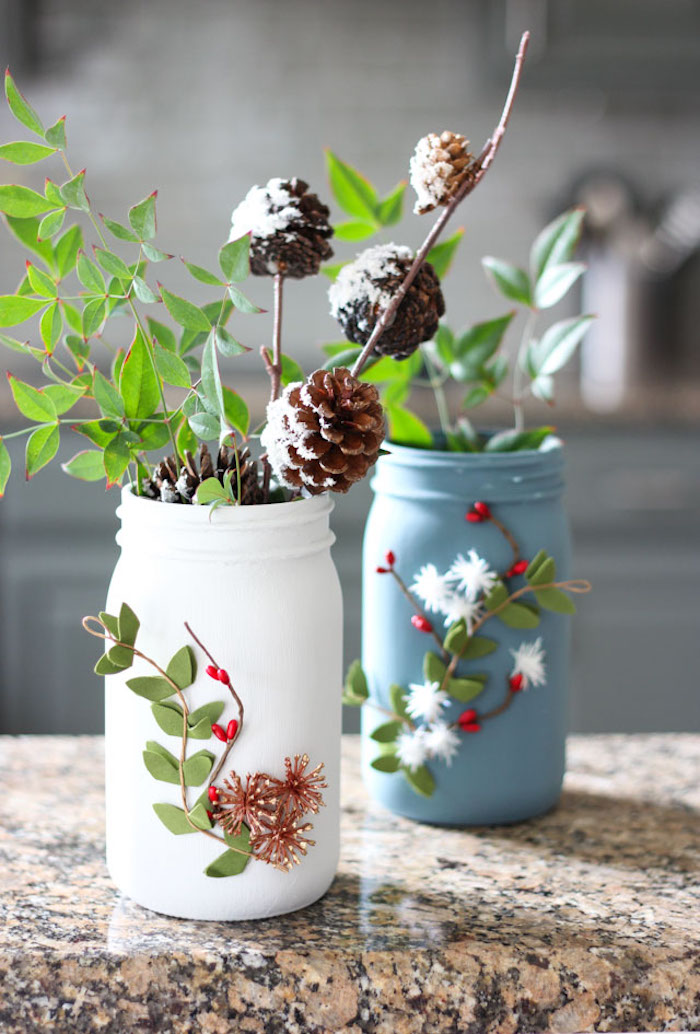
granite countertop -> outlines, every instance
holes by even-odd
[[[575,737],[570,741],[569,770],[561,806],[545,817],[512,827],[459,831],[411,824],[368,802],[358,774],[358,742],[345,738],[343,848],[338,876],[327,896],[311,908],[284,918],[235,925],[172,920],[144,910],[117,894],[103,862],[102,740],[94,737],[0,738],[0,915],[0,1030],[5,1034],[30,1031],[174,1034],[178,1032],[284,1032],[401,1034],[450,1032],[520,1034],[525,1032],[697,1030],[700,1023],[700,888],[698,880],[700,735]]]

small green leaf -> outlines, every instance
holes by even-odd
[[[51,461],[55,456],[59,448],[60,438],[58,426],[54,425],[39,427],[31,434],[27,442],[25,460],[26,458],[26,479],[28,480]]]
[[[118,666],[123,670],[131,667],[133,660],[133,651],[122,645],[115,645],[107,651],[107,656],[111,663]]]
[[[156,230],[156,220],[155,203],[157,192],[157,190],[129,210],[128,215],[129,222],[132,228],[140,240],[150,240],[155,236]]]
[[[182,261],[190,274],[198,281],[207,285],[214,286],[223,286],[223,282],[219,277],[200,266],[189,262],[183,258]]]
[[[151,701],[161,701],[174,694],[175,690],[166,679],[161,676],[139,676],[131,679],[127,681],[127,685],[135,694]]]
[[[221,425],[219,420],[215,417],[207,413],[194,413],[188,418],[189,426],[197,437],[205,441],[211,441],[219,438],[221,431]]]
[[[429,798],[433,793],[435,789],[435,780],[427,766],[423,765],[413,771],[404,766],[402,770],[406,779],[413,790],[423,797]]]
[[[360,220],[376,224],[377,219],[378,199],[375,189],[359,172],[341,160],[327,148],[326,153],[327,169],[333,194],[340,207],[350,215]]]
[[[349,241],[359,241],[364,240],[372,236],[376,231],[376,225],[358,221],[350,221],[339,224],[334,227],[334,236],[336,239]]]
[[[203,505],[208,504],[217,500],[228,501],[228,496],[224,487],[217,477],[210,477],[199,485],[196,494],[196,500],[198,504]]]
[[[28,165],[36,163],[56,153],[55,148],[32,142],[24,141],[18,141],[0,145],[0,158],[19,165]]]
[[[549,266],[537,281],[535,288],[534,304],[537,309],[545,309],[553,306],[564,297],[587,268],[583,263],[563,263],[558,265]]]
[[[500,292],[507,298],[530,307],[532,301],[530,283],[528,276],[525,271],[506,262],[489,256],[482,259],[482,264]]]
[[[483,691],[486,679],[486,675],[471,675],[465,678],[455,678],[450,680],[447,686],[447,691],[450,696],[463,703],[469,702],[479,695]]]
[[[386,773],[396,773],[401,767],[401,763],[399,757],[395,754],[381,754],[370,762],[371,766],[378,771]]]
[[[196,663],[193,651],[188,644],[179,649],[171,659],[166,669],[166,673],[171,680],[182,690],[190,686],[195,679],[196,671]]]
[[[208,723],[209,726],[218,721],[225,707],[224,701],[214,701],[203,705],[195,710],[190,712],[188,718],[188,725],[192,728],[194,728],[203,722]],[[212,730],[209,730],[209,736]]]
[[[397,720],[392,720],[381,725],[374,729],[370,736],[375,741],[381,743],[389,743],[394,742],[404,727],[404,723]]]
[[[551,583],[556,579],[556,565],[554,559],[543,550],[541,550],[530,564],[525,573],[526,581],[533,586]]]
[[[576,614],[576,607],[572,599],[559,589],[555,588],[544,589],[536,590],[534,594],[537,601],[545,609],[564,614]]]
[[[69,410],[85,393],[85,386],[77,386],[60,383],[48,385],[42,389],[42,393],[50,398],[54,405],[58,415],[61,415]]]
[[[137,634],[140,626],[140,622],[133,610],[126,603],[122,603],[118,619],[119,638],[121,642],[133,646],[136,640]]]
[[[349,263],[345,262],[341,262],[334,264],[328,264],[321,267],[319,271],[332,282],[335,282],[342,268]]]
[[[201,365],[201,379],[200,396],[209,410],[223,422],[226,418],[225,412],[223,392],[217,354],[215,344],[215,337],[213,331],[208,337],[203,350]]]
[[[521,432],[511,430],[499,432],[491,436],[487,441],[484,447],[484,452],[508,452],[538,449],[544,440],[552,434],[555,429],[551,426],[540,427]]]
[[[324,369],[331,370],[341,367],[351,368],[362,351],[361,347],[351,347],[330,357],[324,364]]]
[[[99,481],[105,477],[102,452],[95,450],[86,450],[77,453],[71,460],[66,463],[62,464],[62,470],[71,476],[89,482]]]
[[[118,617],[111,615],[106,612],[99,612],[99,619],[115,639],[119,639],[119,626]]]
[[[62,279],[67,276],[76,266],[79,251],[83,245],[83,239],[81,227],[75,224],[63,233],[54,246],[55,257],[59,275]]]
[[[249,258],[250,244],[250,234],[246,234],[240,238],[229,242],[220,249],[218,257],[220,267],[227,281],[236,283],[241,282],[248,277],[250,270]]]
[[[88,258],[82,250],[78,254],[76,270],[78,278],[83,286],[92,293],[104,295],[106,292],[106,284],[102,273],[98,266]]]
[[[139,237],[126,227],[119,223],[101,214],[100,218],[109,232],[117,239],[127,241],[131,243],[139,243]]]
[[[528,365],[535,376],[550,376],[563,367],[573,355],[594,317],[590,315],[583,315],[555,323],[546,330],[539,341],[531,344],[528,350]]]
[[[105,653],[98,661],[94,668],[94,672],[98,675],[110,675],[120,673],[124,670],[122,666],[114,664]]]
[[[396,684],[392,684],[389,688],[389,695],[391,708],[395,714],[405,719],[410,718],[406,707],[406,701],[407,697],[405,692],[402,687]]]
[[[133,291],[139,301],[145,304],[154,304],[160,301],[159,295],[155,293],[143,278],[139,276],[134,276],[132,281]]]
[[[180,705],[173,701],[153,702],[151,708],[153,714],[160,728],[168,735],[182,737],[183,727],[183,713]]]
[[[110,486],[120,483],[130,461],[131,455],[128,440],[123,432],[121,432],[109,442],[105,448],[103,456],[105,471]]]
[[[437,682],[441,684],[445,676],[446,670],[446,666],[442,660],[433,652],[427,652],[424,657],[423,666],[423,671],[426,681],[431,682]]]
[[[534,628],[538,626],[540,618],[538,609],[532,605],[521,601],[517,601],[511,603],[501,611],[497,615],[501,621],[509,627],[519,629]]]
[[[190,811],[190,820],[200,829],[211,829],[214,823],[208,817],[206,804],[200,800],[194,806]]]
[[[119,392],[124,403],[124,412],[129,419],[146,419],[152,416],[160,403],[160,392],[157,378],[152,365],[148,347],[138,326],[133,341],[122,366],[119,385]]]
[[[145,766],[151,775],[157,780],[179,785],[180,780],[178,762],[172,754],[153,741],[149,741],[147,748],[157,748],[157,750],[147,749],[142,753]]]
[[[184,778],[186,786],[199,786],[207,777],[212,769],[215,757],[211,752],[205,750],[201,750],[187,759],[184,763],[183,768]]]
[[[403,444],[415,447],[430,448],[433,443],[433,438],[429,429],[417,415],[402,406],[392,405],[387,410],[389,426],[389,439],[398,444]]]
[[[65,207],[60,194],[60,189],[53,181],[46,177],[44,192],[48,201],[52,202],[53,206],[58,208]]]
[[[56,298],[57,294],[57,289],[55,281],[49,276],[27,260],[26,267],[26,274],[33,292],[47,298]]]
[[[248,314],[258,314],[264,311],[247,297],[243,292],[232,284],[228,289],[229,296],[233,304],[238,311]]]
[[[177,341],[174,333],[171,328],[148,316],[147,321],[151,337],[157,341],[159,345],[171,352],[177,352]]]
[[[377,220],[383,226],[395,225],[401,220],[403,209],[403,201],[407,184],[403,180],[388,194],[380,201],[377,210]]]
[[[461,653],[462,659],[477,659],[490,654],[496,650],[498,646],[497,642],[483,636],[475,635],[470,638],[465,648]]]
[[[44,134],[43,126],[37,114],[17,88],[8,68],[5,74],[5,93],[11,112],[18,121],[37,135],[43,138]]]
[[[584,208],[575,208],[560,215],[540,232],[533,244],[530,255],[530,266],[533,278],[536,282],[550,266],[568,262],[573,255],[579,238],[585,213]]]
[[[0,296],[0,325],[6,328],[22,323],[43,309],[48,303],[44,300],[37,300],[15,295]]]
[[[462,381],[476,380],[482,377],[484,364],[490,359],[500,346],[504,336],[515,314],[511,312],[502,317],[476,324],[460,335],[454,344],[454,362],[450,364],[450,372],[455,379]]]
[[[43,241],[52,238],[62,227],[65,219],[66,209],[62,208],[46,215],[41,221],[38,228],[38,239]]]
[[[159,284],[163,300],[166,308],[176,323],[185,328],[197,331],[207,332],[211,331],[211,322],[201,309],[185,299],[173,294]]]
[[[66,150],[66,135],[65,128],[66,116],[62,116],[50,127],[46,131],[44,135],[46,141],[52,149]]]
[[[82,316],[82,331],[85,338],[89,338],[97,332],[105,319],[106,313],[106,304],[103,299],[97,298],[88,302],[85,306]]]
[[[250,423],[250,416],[248,407],[243,398],[225,385],[223,388],[225,418],[228,424],[240,432],[243,437],[247,435]]]
[[[460,654],[467,642],[466,624],[463,618],[450,626],[444,640],[444,646],[447,651],[454,654]]]
[[[70,208],[86,212],[90,210],[89,202],[85,193],[84,185],[85,171],[83,170],[70,180],[63,184],[59,188],[61,197],[64,203]]]
[[[156,340],[155,347],[155,359],[158,372],[165,383],[178,387],[189,388],[191,381],[190,373],[184,361],[176,354],[163,347]]]
[[[445,277],[449,270],[465,231],[464,228],[459,228],[451,237],[433,247],[428,253],[426,257],[426,262],[432,265],[438,278],[441,279]]]
[[[112,276],[122,280],[130,281],[132,278],[132,274],[128,267],[119,256],[103,248],[97,247],[93,248],[97,260],[104,270]]]
[[[24,186],[11,184],[0,185],[0,210],[10,216],[22,219],[37,216],[55,208],[54,204],[46,200],[44,196]]]
[[[352,662],[346,675],[344,686],[344,702],[349,703],[361,703],[369,697],[369,691],[366,676],[362,667],[361,661],[359,659]]]
[[[196,832],[189,823],[184,810],[171,804],[165,803],[155,803],[152,808],[161,821],[172,834],[179,835],[190,834]]]
[[[44,422],[55,421],[57,417],[56,407],[51,399],[35,388],[19,380],[13,375],[8,373],[7,376],[15,403],[22,414],[31,420]]]
[[[1,437],[0,439],[0,499],[4,494],[5,490],[11,471],[11,458],[9,452]]]
[[[295,360],[288,356],[283,354],[281,357],[282,370],[281,381],[282,385],[286,387],[288,384],[306,380],[306,376],[301,366]]]
[[[220,354],[225,357],[232,357],[250,352],[250,349],[240,343],[222,326],[217,326],[214,331],[215,335],[216,345]]]
[[[142,243],[142,250],[143,254],[149,261],[158,262],[168,260],[175,257],[171,254],[166,253],[147,243]]]
[[[35,218],[19,219],[8,216],[6,218],[7,227],[15,238],[29,250],[40,258],[49,269],[57,269],[52,243],[38,240],[39,219]],[[55,202],[47,206],[52,209],[58,207]],[[5,321],[0,320],[0,325]]]
[[[244,870],[249,860],[250,855],[246,852],[250,852],[250,831],[243,823],[240,835],[235,838],[225,834],[225,841],[238,850],[227,850],[208,865],[204,871],[207,876],[215,878],[220,878],[238,875]]]

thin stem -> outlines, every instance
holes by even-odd
[[[516,563],[520,558],[520,549],[518,544],[511,532],[507,529],[505,525],[491,513],[488,518],[501,533],[509,544],[513,552],[513,563]]]
[[[278,272],[274,278],[274,309],[272,363],[267,366],[271,381],[271,388],[270,401],[274,401],[278,397],[280,392],[282,368],[281,359],[281,337],[284,276]]]
[[[423,359],[429,374],[429,382],[434,394],[436,406],[441,428],[446,440],[451,432],[449,411],[443,385],[445,380],[441,380],[440,375],[432,359],[426,350],[422,350]]]
[[[412,731],[416,728],[415,724],[405,717],[394,712],[393,711],[378,704],[375,701],[368,697],[363,702],[361,706],[368,706],[377,711],[382,713],[392,719],[392,720],[399,721],[408,726]]]
[[[522,432],[524,428],[524,412],[523,401],[526,393],[523,384],[523,380],[525,369],[525,360],[528,347],[533,334],[538,312],[535,310],[531,310],[525,323],[521,339],[515,360],[513,375],[513,393],[514,427],[517,432]]]
[[[469,168],[476,171],[474,176],[467,176],[462,186],[437,219],[417,253],[407,274],[386,308],[379,317],[367,342],[352,368],[352,374],[357,378],[372,354],[376,344],[385,329],[390,323],[424,262],[428,253],[439,237],[454,211],[465,197],[474,190],[491,164],[503,138],[510,116],[519,85],[529,39],[529,32],[523,32],[516,57],[510,86],[499,123],[479,155]]]
[[[430,625],[431,633],[437,644],[440,650],[442,655],[445,659],[449,656],[439,636],[435,630],[432,623],[418,603],[395,568],[393,566],[388,570],[394,578],[401,591],[413,608],[418,616],[420,617]]]

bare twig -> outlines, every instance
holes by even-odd
[[[283,285],[284,277],[279,271],[274,278],[274,312],[273,335],[273,348],[272,363],[267,362],[266,367],[271,379],[271,388],[270,401],[274,401],[278,397],[280,392],[282,368],[281,359],[281,336],[283,293]]]

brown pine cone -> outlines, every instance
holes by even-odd
[[[311,496],[330,491],[346,493],[354,482],[361,480],[376,461],[385,433],[384,415],[376,387],[358,380],[345,368],[337,368],[332,371],[318,370],[311,374],[305,383],[299,382],[288,385],[281,396],[267,406],[268,423],[261,437],[261,441],[277,478],[288,487],[306,489]]]
[[[410,182],[418,196],[414,208],[415,214],[423,214],[431,211],[439,205],[447,205],[465,181],[475,175],[474,157],[468,150],[468,142],[463,135],[444,130],[441,134],[430,133],[419,141],[410,162]]]
[[[215,477],[223,484],[225,475],[231,471],[233,493],[237,493],[238,475],[234,450],[223,446],[219,449],[215,465],[206,443],[201,443],[198,462],[190,451],[185,452],[185,465],[180,465],[180,460],[172,456],[164,458],[155,469],[152,479],[143,486],[144,494],[164,502],[175,503],[193,503],[199,485],[208,478]],[[264,496],[258,474],[258,465],[251,457],[248,449],[244,448],[238,453],[241,487],[241,504],[248,505],[262,503]]]
[[[331,313],[339,322],[349,340],[362,345],[367,343],[379,316],[387,307],[411,267],[414,256],[409,248],[392,244],[371,247],[358,255],[355,261],[343,267],[329,290]],[[432,266],[424,262],[388,327],[383,332],[374,349],[375,354],[406,358],[414,352],[421,342],[431,339],[437,331],[439,320],[446,310],[439,280]]]
[[[251,234],[250,256],[251,272],[259,276],[273,276],[280,273],[285,276],[298,279],[319,273],[320,263],[334,254],[327,240],[334,234],[329,221],[329,210],[315,194],[309,192],[306,182],[296,178],[289,180],[276,178],[270,180],[265,187],[254,186],[232,214],[232,226],[229,240],[235,240],[247,233]]]

